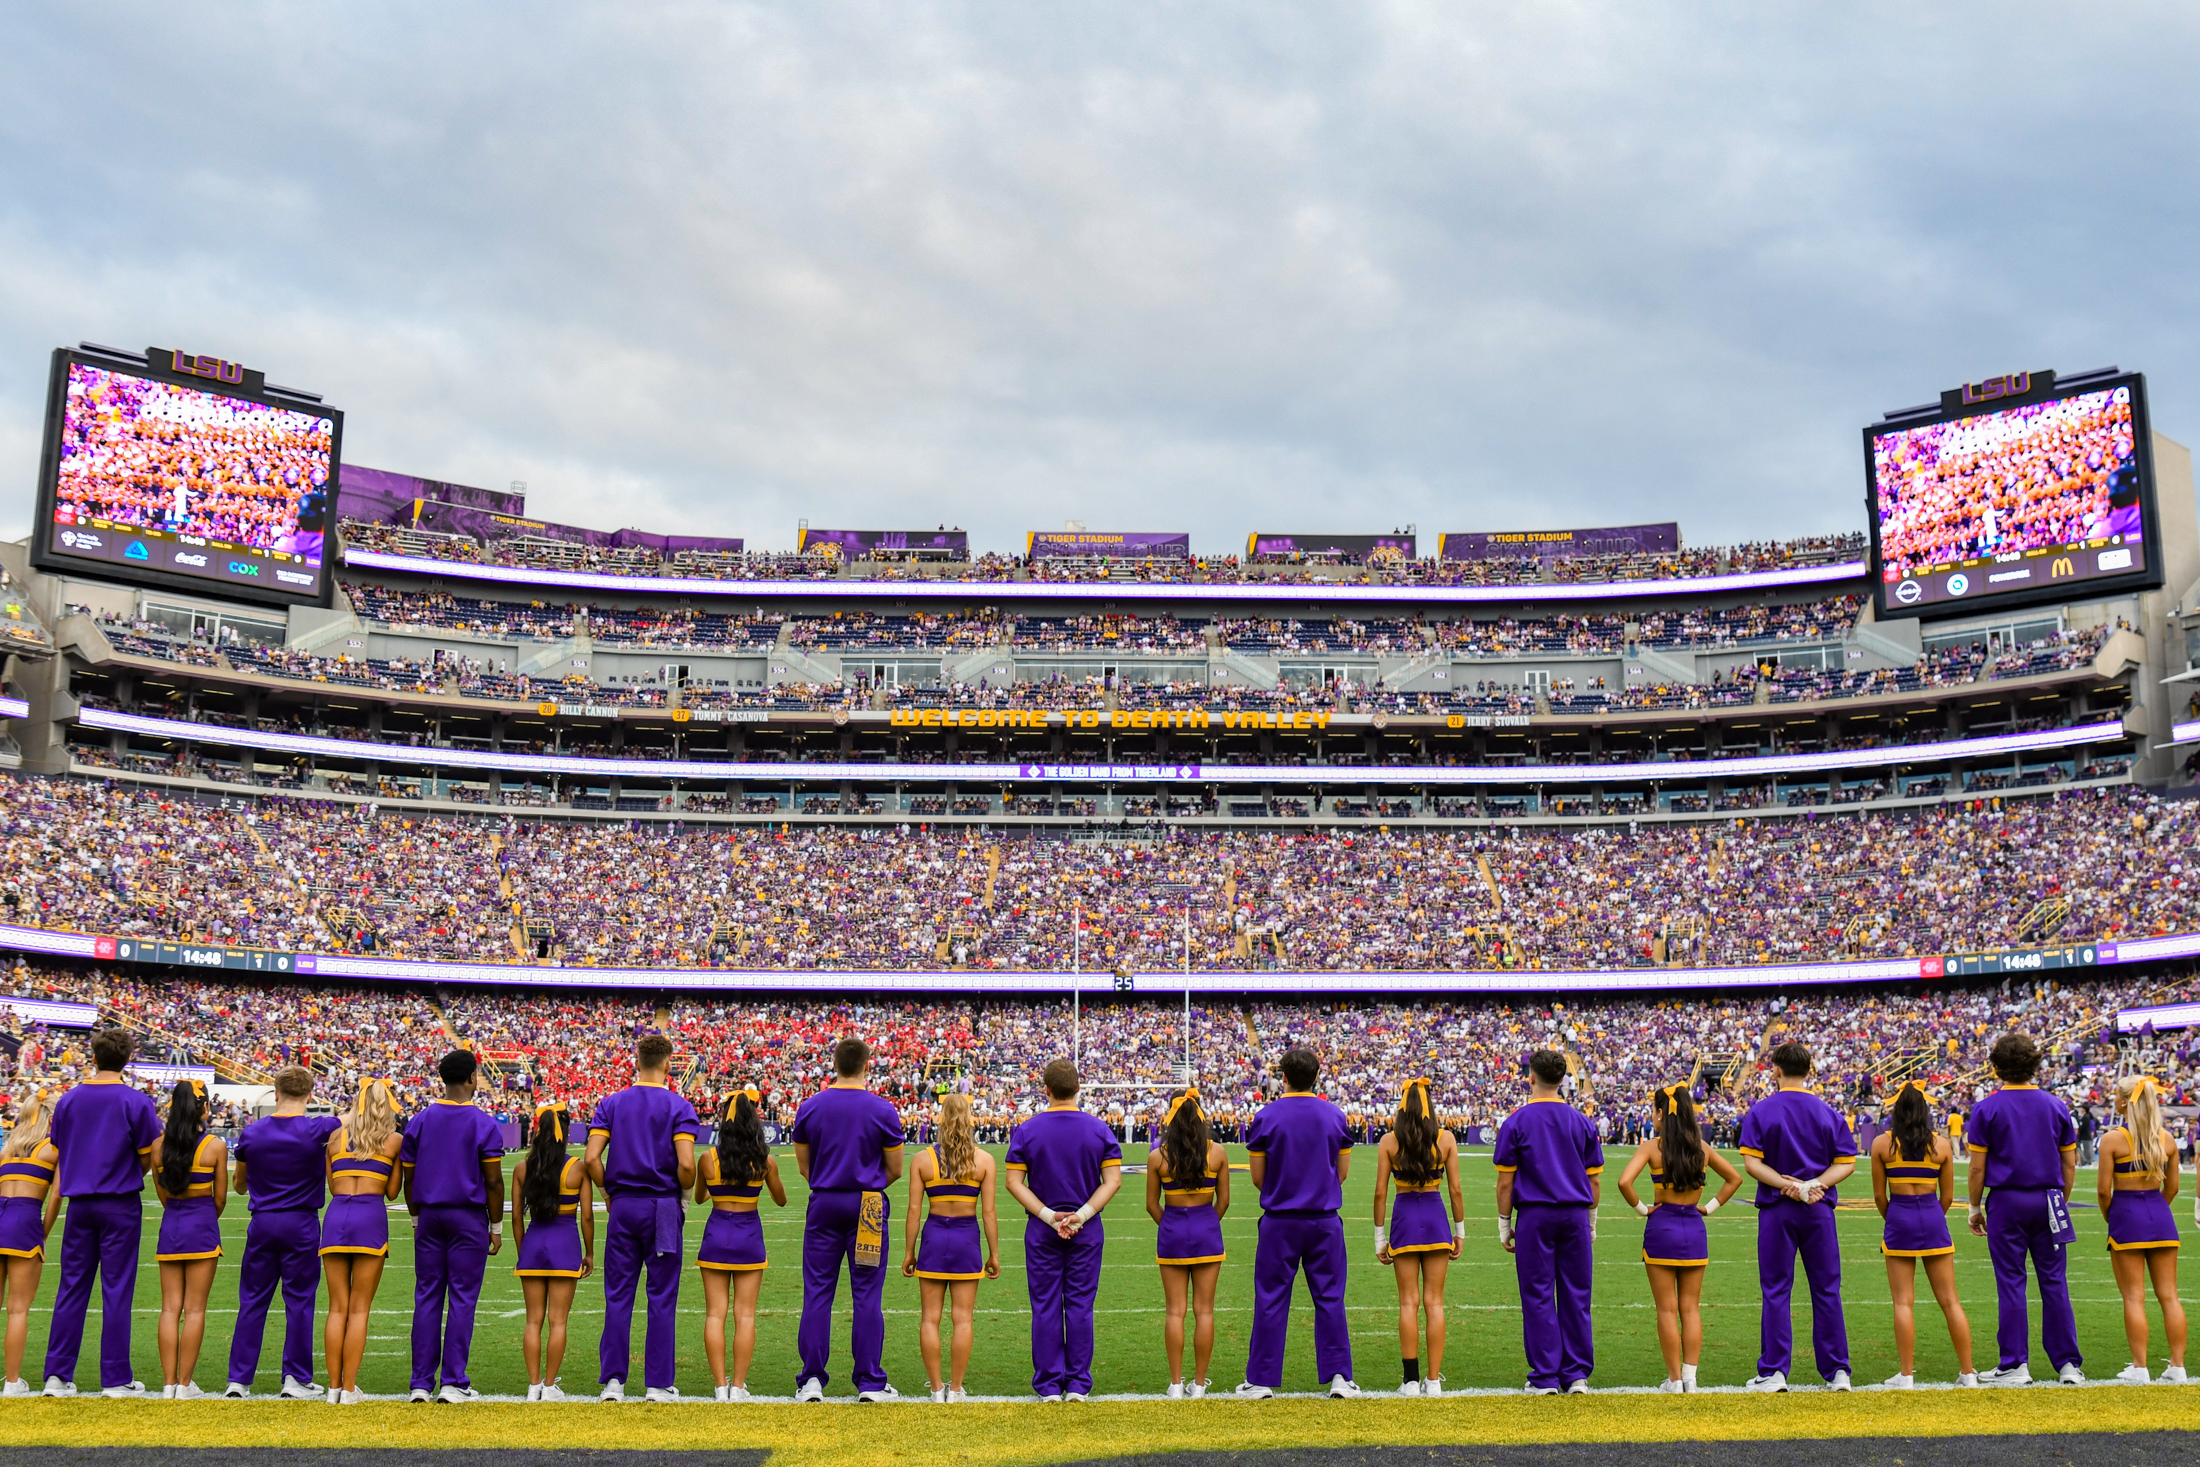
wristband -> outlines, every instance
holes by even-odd
[[[1042,1206],[1036,1215],[1042,1223],[1048,1226],[1055,1226],[1059,1219],[1059,1215],[1053,1209]]]
[[[1720,1199],[1716,1196],[1708,1202],[1702,1205],[1700,1211],[1703,1216],[1708,1217],[1715,1213],[1721,1205]]]
[[[1499,1242],[1503,1244],[1510,1241],[1514,1232],[1513,1222],[1510,1215],[1500,1215],[1497,1220]]]
[[[1388,1228],[1383,1225],[1375,1225],[1374,1230],[1375,1247],[1378,1254],[1386,1250],[1387,1244]]]
[[[1095,1209],[1088,1203],[1077,1208],[1074,1215],[1080,1224],[1090,1221],[1095,1214]]]
[[[1463,1220],[1454,1223],[1453,1232],[1454,1239],[1463,1243],[1466,1235],[1466,1225]]]
[[[1974,1222],[1983,1220],[1986,1215],[1986,1209],[1982,1206],[1974,1204],[1969,1206],[1968,1213],[1970,1220]]]
[[[1648,1202],[1637,1200],[1634,1205],[1634,1211],[1640,1216],[1647,1218],[1653,1213],[1654,1207]]]

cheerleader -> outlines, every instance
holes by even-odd
[[[1169,1399],[1200,1398],[1206,1394],[1214,1335],[1214,1302],[1221,1266],[1226,1256],[1220,1224],[1229,1207],[1229,1172],[1224,1147],[1212,1140],[1212,1129],[1195,1087],[1174,1095],[1163,1120],[1160,1146],[1150,1149],[1146,1178],[1146,1209],[1157,1225],[1157,1258],[1164,1288],[1164,1346],[1171,1375]],[[1182,1371],[1187,1305],[1193,1322],[1194,1374],[1188,1384]]]
[[[2127,1383],[2146,1384],[2150,1381],[2145,1293],[2150,1276],[2163,1315],[2169,1358],[2161,1378],[2166,1383],[2185,1383],[2186,1316],[2177,1289],[2178,1231],[2171,1208],[2179,1187],[2180,1171],[2175,1142],[2163,1125],[2158,1086],[2150,1076],[2134,1076],[2119,1082],[2115,1106],[2123,1124],[2102,1134],[2097,1173],[2097,1200],[2107,1223],[2111,1263],[2123,1303],[2124,1323],[2132,1361],[2116,1378]]]
[[[752,1085],[722,1103],[714,1147],[696,1157],[695,1199],[712,1205],[696,1257],[705,1293],[704,1336],[707,1360],[719,1402],[743,1402],[751,1399],[745,1383],[754,1351],[756,1308],[763,1270],[768,1266],[759,1211],[761,1194],[768,1191],[776,1206],[786,1206],[786,1192],[764,1135],[759,1112],[760,1094]],[[730,1303],[734,1323],[733,1356],[730,1376],[727,1361],[726,1322]]]
[[[156,1195],[164,1207],[155,1248],[161,1292],[158,1338],[166,1399],[195,1399],[204,1394],[192,1381],[205,1330],[205,1308],[217,1263],[222,1254],[220,1220],[227,1198],[226,1144],[207,1133],[205,1085],[189,1079],[174,1086],[165,1129],[152,1150],[152,1166]]]
[[[1378,1262],[1393,1268],[1399,1299],[1398,1325],[1403,1375],[1401,1396],[1441,1396],[1441,1368],[1446,1338],[1445,1285],[1449,1262],[1458,1256],[1464,1230],[1462,1193],[1455,1136],[1434,1121],[1427,1079],[1407,1083],[1390,1132],[1378,1142],[1373,1209]],[[1389,1227],[1385,1228],[1387,1191],[1394,1182],[1398,1194]],[[1449,1191],[1450,1211],[1448,1219],[1438,1187]],[[1425,1309],[1425,1338],[1420,1324]]]
[[[529,1377],[528,1401],[558,1401],[566,1399],[558,1383],[567,1340],[569,1318],[578,1280],[592,1272],[594,1241],[592,1186],[584,1157],[569,1155],[569,1109],[564,1101],[538,1106],[530,1149],[515,1167],[513,1223],[516,1246],[515,1271],[524,1293],[523,1358]]]
[[[964,1380],[972,1347],[974,1310],[978,1280],[999,1277],[995,1158],[977,1147],[971,1100],[966,1095],[950,1093],[940,1097],[935,1144],[919,1155],[910,1171],[903,1272],[920,1280],[919,1343],[933,1402],[959,1402],[965,1399]],[[942,1381],[941,1314],[951,1307],[952,1320],[949,1371]],[[919,1197],[928,1214],[919,1233]],[[980,1215],[985,1249],[982,1267],[979,1254]]]
[[[396,1161],[403,1141],[394,1091],[388,1079],[363,1079],[350,1116],[326,1143],[326,1166],[330,1200],[323,1218],[318,1252],[329,1297],[323,1342],[329,1380],[327,1400],[336,1405],[358,1405],[366,1399],[357,1382],[372,1305],[389,1253],[388,1205],[399,1193],[401,1177]]]
[[[0,1150],[0,1259],[5,1261],[5,1272],[0,1274],[0,1297],[4,1297],[7,1311],[5,1338],[5,1382],[0,1395],[21,1396],[32,1394],[29,1384],[20,1378],[20,1367],[26,1346],[29,1317],[42,1272],[44,1243],[55,1223],[61,1198],[52,1185],[59,1154],[50,1139],[50,1096],[41,1088],[21,1109]]]
[[[1969,1325],[1957,1293],[1954,1265],[1955,1248],[1945,1217],[1955,1198],[1954,1141],[1935,1132],[1928,1095],[1914,1082],[1905,1081],[1890,1106],[1888,1130],[1873,1141],[1870,1153],[1875,1203],[1884,1220],[1882,1245],[1891,1295],[1899,1371],[1885,1385],[1901,1390],[1915,1387],[1915,1272],[1921,1262],[1948,1328],[1962,1387],[1977,1387]]]
[[[1659,1089],[1652,1097],[1656,1133],[1642,1141],[1627,1163],[1617,1183],[1621,1198],[1646,1220],[1641,1253],[1656,1310],[1656,1330],[1668,1375],[1658,1388],[1663,1393],[1695,1393],[1702,1345],[1701,1292],[1709,1261],[1706,1219],[1731,1200],[1741,1185],[1743,1176],[1718,1152],[1703,1143],[1690,1090],[1682,1083]],[[1636,1177],[1647,1168],[1652,1182],[1652,1199],[1644,1203],[1633,1188]],[[1721,1179],[1720,1191],[1708,1202],[1701,1201],[1708,1173]]]

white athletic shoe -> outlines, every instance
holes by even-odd
[[[364,1404],[368,1398],[362,1388],[353,1387],[343,1392],[343,1405],[357,1405]],[[545,1387],[546,1391],[555,1389],[553,1387]],[[546,1395],[545,1399],[551,1398]]]
[[[598,1398],[599,1402],[623,1403],[625,1395],[623,1380],[613,1379],[603,1383]]]
[[[726,1399],[728,1403],[748,1403],[753,1399],[746,1385],[728,1385]]]
[[[1040,1404],[1061,1404],[1062,1397],[1059,1394],[1039,1395],[1038,1400]]]
[[[283,1380],[279,1395],[287,1399],[319,1399],[324,1393],[324,1388],[314,1381],[310,1380],[301,1381],[286,1375]]]
[[[1978,1373],[1981,1386],[2027,1386],[2034,1382],[2026,1362],[2019,1362],[2016,1366],[2000,1367]]]
[[[453,1384],[444,1384],[435,1399],[437,1403],[450,1404],[464,1404],[478,1401],[480,1394],[477,1390],[469,1386],[460,1386]]]
[[[2170,1384],[2185,1384],[2190,1382],[2185,1366],[2169,1365],[2164,1368],[2159,1377],[2159,1383]]]
[[[540,1400],[546,1402],[563,1402],[571,1399],[554,1380],[543,1384],[541,1388]],[[363,1400],[363,1393],[353,1392],[357,1394]]]
[[[1328,1384],[1328,1396],[1332,1399],[1357,1399],[1362,1394],[1356,1384],[1343,1375],[1339,1374],[1331,1378]]]
[[[528,1388],[525,1400],[530,1403],[539,1402],[542,1398],[542,1383],[531,1383]]]
[[[796,1403],[822,1403],[824,1399],[824,1392],[822,1383],[814,1377],[801,1382],[795,1396]]]
[[[1257,1385],[1248,1381],[1237,1384],[1234,1394],[1240,1399],[1271,1399],[1275,1394],[1273,1388],[1263,1385]]]
[[[233,1381],[228,1383],[223,1393],[223,1399],[248,1399],[250,1394],[248,1386],[243,1383]]]
[[[679,1399],[679,1393],[676,1388],[645,1388],[645,1402],[652,1403],[676,1403]]]
[[[1838,1392],[1847,1392],[1853,1389],[1850,1374],[1847,1370],[1838,1370],[1827,1380],[1827,1387],[1831,1390]]]
[[[173,1388],[173,1399],[180,1400],[195,1400],[204,1398],[205,1392],[194,1383],[188,1381]]]
[[[727,1403],[729,1399],[729,1386],[722,1383],[714,1387],[714,1402],[722,1404]]]
[[[1886,1380],[1883,1384],[1885,1388],[1900,1390],[1910,1390],[1915,1388],[1915,1382],[1914,1373],[1898,1373]]]
[[[1397,1393],[1402,1397],[1411,1398],[1418,1398],[1421,1394],[1421,1384],[1417,1379],[1401,1383]]]
[[[928,1395],[930,1403],[944,1404],[946,1400],[946,1389],[944,1385],[933,1385],[928,1388]]]
[[[1787,1379],[1782,1372],[1775,1371],[1769,1374],[1753,1377],[1745,1383],[1743,1389],[1748,1392],[1761,1393],[1786,1393],[1789,1388]]]
[[[1558,1388],[1552,1387],[1538,1387],[1531,1381],[1525,1385],[1524,1392],[1529,1395],[1536,1396],[1542,1396],[1555,1395],[1559,1393]]]
[[[1186,1389],[1183,1381],[1171,1381],[1165,1393],[1165,1398],[1171,1400],[1181,1400],[1186,1398]]]
[[[1661,1393],[1678,1394],[1683,1392],[1683,1384],[1680,1380],[1672,1378],[1663,1379],[1656,1388]]]
[[[1066,1392],[1062,1399],[1066,1402],[1087,1403],[1088,1397],[1086,1392]]]
[[[1589,1394],[1590,1390],[1585,1379],[1577,1379],[1565,1387],[1563,1394]]]
[[[899,1400],[898,1390],[889,1383],[871,1390],[859,1391],[856,1398],[859,1403],[889,1403]]]
[[[433,1399],[433,1393],[425,1388],[413,1388],[409,1395],[408,1401],[412,1404],[430,1403]]]
[[[1202,1399],[1207,1393],[1210,1385],[1209,1381],[1202,1379],[1195,1379],[1187,1383],[1186,1394],[1189,1399]]]
[[[163,1400],[173,1399],[175,1395],[176,1387],[171,1384],[164,1384],[162,1395]]]
[[[2116,1382],[2131,1385],[2148,1385],[2152,1383],[2151,1373],[2147,1367],[2134,1363],[2127,1366],[2113,1378]]]
[[[1959,1388],[1967,1389],[1980,1387],[1981,1383],[1979,1374],[1974,1371],[1959,1374],[1956,1384]]]
[[[12,1378],[5,1381],[4,1385],[0,1385],[0,1396],[12,1397],[32,1395],[32,1391],[27,1381],[20,1378]]]
[[[102,1398],[117,1399],[127,1399],[144,1398],[149,1394],[142,1382],[133,1380],[126,1385],[104,1388],[101,1392]]]
[[[1442,1396],[1442,1376],[1433,1376],[1424,1379],[1421,1383],[1422,1388],[1421,1393],[1423,1397],[1433,1398]]]
[[[62,1398],[73,1397],[78,1393],[74,1384],[57,1376],[49,1376],[46,1380],[42,1394],[47,1397]]]
[[[2059,1383],[2069,1385],[2082,1385],[2086,1383],[2086,1377],[2079,1365],[2074,1363],[2062,1366],[2057,1376]]]

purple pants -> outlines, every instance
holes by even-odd
[[[811,1379],[829,1384],[828,1361],[831,1348],[832,1321],[842,1262],[847,1261],[852,1293],[851,1347],[853,1384],[859,1391],[878,1389],[887,1383],[882,1362],[885,1330],[883,1309],[884,1259],[891,1236],[882,1236],[881,1266],[858,1266],[853,1257],[863,1194],[858,1191],[814,1191],[807,1202],[803,1251],[804,1300],[798,1330],[799,1367],[796,1385]],[[886,1194],[887,1221],[891,1214],[891,1194]]]
[[[142,1199],[136,1194],[88,1194],[69,1197],[61,1252],[61,1274],[52,1309],[45,1375],[73,1381],[95,1270],[102,1287],[101,1388],[131,1384],[131,1324],[142,1227]]]
[[[1793,1350],[1791,1303],[1796,1260],[1799,1254],[1808,1280],[1812,1307],[1812,1341],[1817,1369],[1825,1380],[1849,1368],[1849,1353],[1840,1290],[1841,1263],[1836,1212],[1830,1199],[1807,1205],[1783,1196],[1759,1209],[1758,1258],[1762,1297],[1760,1375],[1790,1373]]]
[[[1987,1239],[1998,1292],[1997,1345],[2002,1369],[2029,1362],[2029,1344],[2026,1261],[2029,1255],[2042,1298],[2042,1344],[2055,1369],[2082,1363],[2066,1275],[2066,1247],[2049,1237],[2046,1190],[1995,1188],[1989,1198]]]
[[[312,1209],[286,1209],[251,1213],[239,1267],[239,1300],[227,1378],[248,1387],[254,1382],[262,1349],[266,1320],[278,1283],[282,1289],[285,1314],[282,1374],[306,1383],[315,1380],[315,1316],[321,1272],[319,1215]]]
[[[626,1381],[630,1367],[631,1329],[637,1287],[647,1266],[647,1310],[645,1331],[644,1384],[647,1389],[672,1389],[676,1380],[676,1346],[684,1216],[681,1198],[622,1194],[608,1204],[604,1246],[605,1321],[599,1349],[600,1382]]]
[[[1067,1242],[1033,1216],[1027,1219],[1025,1245],[1028,1296],[1032,1313],[1031,1340],[1033,1392],[1042,1397],[1091,1392],[1095,1329],[1094,1313],[1104,1252],[1105,1230],[1097,1217],[1087,1223]]]
[[[487,1265],[489,1236],[485,1210],[476,1204],[422,1206],[415,1219],[415,1303],[411,1331],[412,1389],[434,1390],[438,1384],[469,1387],[468,1364],[478,1302]]]
[[[1344,1309],[1347,1263],[1342,1223],[1335,1213],[1267,1212],[1259,1218],[1256,1249],[1254,1311],[1245,1378],[1250,1384],[1280,1387],[1293,1290],[1298,1272],[1303,1268],[1313,1306],[1316,1374],[1323,1383],[1338,1375],[1353,1378],[1349,1324]]]
[[[1524,1346],[1530,1387],[1561,1389],[1590,1376],[1594,1368],[1592,1305],[1594,1269],[1593,1212],[1588,1206],[1524,1204],[1516,1208],[1514,1253],[1521,1304]]]

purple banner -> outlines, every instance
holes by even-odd
[[[799,532],[797,550],[801,553],[831,548],[848,559],[864,559],[879,551],[898,553],[916,552],[943,555],[949,558],[968,558],[968,534],[960,530],[842,530],[805,528]]]
[[[1679,526],[1673,522],[1629,526],[1523,532],[1441,533],[1438,538],[1438,560],[1467,561],[1503,557],[1532,557],[1543,559],[1574,555],[1656,554],[1677,552],[1680,548]]]
[[[347,464],[340,466],[337,503],[339,517],[369,522],[410,525],[417,505],[428,502],[511,515],[525,514],[525,494],[484,489]]]
[[[1256,532],[1248,540],[1248,557],[1301,555],[1312,556],[1338,556],[1350,561],[1363,562],[1371,559],[1396,557],[1408,560],[1416,558],[1416,538],[1403,532],[1386,535],[1315,535]]]
[[[1133,559],[1190,559],[1189,534],[1151,533],[1114,533],[1066,531],[1062,532],[1034,532],[1027,534],[1027,558],[1103,557]]]

